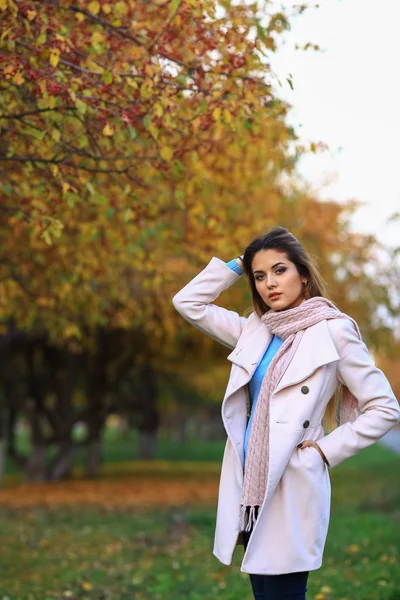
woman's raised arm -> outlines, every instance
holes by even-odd
[[[176,310],[191,324],[217,341],[231,349],[235,347],[247,321],[246,317],[241,317],[237,312],[223,308],[212,303],[218,298],[221,292],[228,288],[240,278],[243,272],[239,263],[240,259],[226,263],[219,258],[213,257],[207,266],[173,297],[172,302]]]

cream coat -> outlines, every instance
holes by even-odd
[[[306,329],[295,355],[271,397],[270,412],[270,451],[268,477],[265,496],[240,567],[241,572],[256,574],[277,574],[318,569],[322,564],[323,552],[329,524],[331,490],[329,470],[373,443],[389,431],[400,419],[399,404],[385,375],[375,365],[364,343],[358,339],[353,327],[347,319],[324,320]],[[214,256],[207,266],[173,298],[173,306],[191,324],[232,350],[227,358],[232,364],[228,383],[221,409],[222,418],[227,436],[221,471],[213,553],[223,564],[230,565],[235,548],[239,541],[239,510],[243,481],[243,448],[246,425],[246,387],[263,356],[272,336],[255,312],[246,318],[233,311],[215,305],[212,301],[241,277]],[[321,422],[327,405],[339,382],[345,383],[358,400],[360,413],[354,422],[344,424],[325,436]],[[315,448],[298,449],[297,445],[304,439],[316,440],[330,463],[330,469]]]

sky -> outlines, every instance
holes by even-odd
[[[312,8],[292,20],[291,30],[284,35],[284,43],[270,61],[275,78],[274,86],[279,96],[292,105],[288,120],[293,125],[302,142],[313,141],[327,143],[329,151],[302,158],[298,170],[322,198],[344,201],[354,198],[367,203],[355,213],[352,223],[353,230],[375,233],[380,241],[390,246],[400,246],[400,219],[390,226],[386,222],[391,213],[400,212],[400,86],[398,79],[400,52],[400,0],[320,0],[318,9]],[[295,50],[295,44],[303,45],[308,42],[320,45],[321,52]],[[300,5],[300,1],[285,0],[284,6]],[[293,91],[286,80],[289,72],[292,76]],[[283,3],[273,1],[274,8],[279,8]]]

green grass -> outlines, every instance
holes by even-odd
[[[252,600],[248,575],[239,572],[244,547],[237,547],[231,567],[223,566],[212,554],[216,502],[209,506],[191,506],[166,509],[120,510],[77,506],[49,509],[40,506],[22,510],[2,508],[0,520],[3,547],[0,552],[0,600],[54,600],[64,598],[90,600]],[[332,513],[323,565],[319,570],[309,572],[307,600],[400,600],[400,483],[399,458],[385,448],[375,444],[331,471],[332,487]],[[209,477],[218,477],[219,468],[211,463]],[[166,473],[181,469],[178,462],[169,471],[164,462]],[[198,464],[199,472],[207,473],[207,465]],[[154,476],[161,477],[159,470],[155,469]],[[193,463],[192,476],[197,470]]]

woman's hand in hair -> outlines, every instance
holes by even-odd
[[[242,258],[243,260],[243,255],[239,256],[236,259],[242,269],[243,269],[243,263]]]

